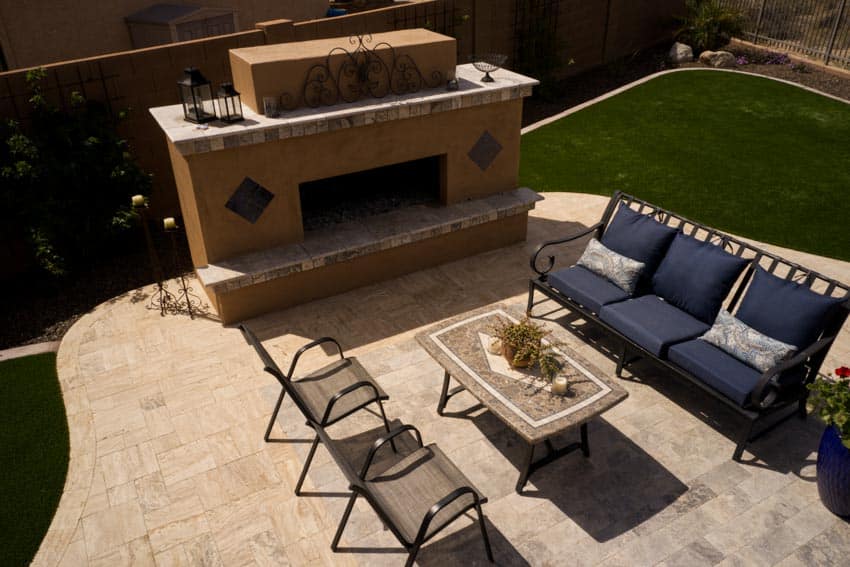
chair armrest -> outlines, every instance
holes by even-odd
[[[771,403],[765,403],[762,399],[766,388],[771,384],[773,380],[784,372],[803,364],[813,356],[825,348],[828,348],[836,338],[835,336],[830,336],[822,338],[808,347],[787,360],[781,362],[764,373],[750,394],[750,399],[757,408],[762,409],[766,409]]]
[[[538,269],[537,264],[539,256],[544,249],[550,246],[566,243],[588,235],[595,232],[598,234],[604,226],[603,222],[599,222],[584,230],[561,239],[549,241],[541,244],[532,256],[530,260],[530,266],[544,281],[546,276],[552,269],[555,263],[555,259],[554,255],[548,256],[548,266],[542,270]]]
[[[385,444],[404,432],[412,430],[416,433],[417,440],[420,448],[423,446],[421,434],[417,428],[411,425],[404,425],[395,429],[386,435],[376,440],[370,449],[361,471],[360,475],[360,479],[364,481],[377,451]]]
[[[479,506],[479,497],[476,491],[470,487],[465,486],[456,489],[441,499],[430,508],[423,519],[415,541],[421,544],[426,538],[427,532],[431,522],[436,515],[443,509],[458,498],[466,494],[472,494],[473,498],[473,502],[468,506],[458,511],[450,521],[464,513],[470,508]]]
[[[345,396],[361,388],[371,388],[374,393],[374,398],[369,403],[372,401],[377,401],[380,397],[380,393],[377,388],[372,382],[366,381],[360,381],[346,387],[335,394],[330,400],[326,408],[321,421],[321,426],[327,426],[330,415],[336,403]]]
[[[298,361],[303,354],[308,350],[325,343],[333,343],[337,348],[340,358],[343,359],[344,357],[342,349],[338,342],[334,339],[330,337],[323,337],[307,344],[300,348],[296,353],[291,363],[287,377],[291,380]]]

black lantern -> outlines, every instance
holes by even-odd
[[[196,123],[206,123],[216,119],[211,90],[211,84],[201,73],[197,68],[189,67],[184,70],[185,76],[178,83],[185,120]]]
[[[243,120],[242,108],[241,106],[240,93],[234,89],[232,82],[225,82],[220,85],[216,96],[218,108],[217,107],[219,120],[230,123],[237,122]]]

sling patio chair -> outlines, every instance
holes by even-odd
[[[383,405],[388,396],[354,357],[346,358],[340,345],[334,338],[322,337],[305,345],[295,353],[288,372],[284,374],[250,328],[242,323],[239,327],[245,339],[254,349],[264,365],[264,370],[276,378],[282,387],[264,436],[265,441],[269,442],[270,434],[285,396],[288,393],[307,421],[307,425],[317,431],[334,424],[348,416],[374,403],[378,406],[385,430],[389,433],[390,427]],[[340,359],[301,377],[293,378],[299,360],[306,351],[322,344],[334,344]],[[320,440],[318,433],[314,438],[295,490],[296,495],[300,495],[302,486]]]
[[[403,425],[375,441],[368,453],[359,474],[353,473],[350,464],[342,462],[339,449],[323,430],[316,430],[350,481],[352,493],[331,545],[332,551],[338,551],[340,540],[358,496],[363,496],[381,519],[408,552],[406,566],[412,565],[422,546],[443,529],[468,512],[475,508],[488,560],[494,562],[492,551],[481,507],[487,500],[435,443],[423,446],[420,432],[413,425]],[[379,472],[369,476],[377,452],[388,442],[392,444],[396,437],[409,431],[414,432],[416,441],[412,451],[393,460]]]

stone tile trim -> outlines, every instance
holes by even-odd
[[[512,191],[444,207],[415,206],[349,223],[344,223],[306,234],[304,242],[240,256],[196,269],[197,275],[202,284],[216,293],[224,293],[275,279],[439,236],[516,215],[527,213],[541,197],[531,189],[520,188]]]
[[[442,87],[405,95],[392,95],[379,99],[367,99],[354,103],[318,108],[304,108],[285,113],[283,117],[271,118],[255,113],[243,105],[245,121],[229,125],[215,122],[205,128],[183,121],[182,106],[176,105],[152,108],[148,110],[178,151],[185,156],[286,139],[313,135],[349,128],[427,115],[519,99],[531,96],[533,87],[540,83],[536,80],[502,68],[493,74],[496,83],[481,83],[482,74],[468,64],[458,66],[456,72],[460,89],[451,92]]]

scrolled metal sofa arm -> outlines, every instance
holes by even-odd
[[[545,280],[547,275],[555,265],[555,255],[548,256],[548,266],[542,270],[537,268],[538,258],[544,249],[548,247],[573,241],[595,232],[597,239],[600,235],[601,231],[604,226],[604,222],[598,222],[590,227],[579,232],[558,240],[547,241],[540,245],[531,257],[530,262],[531,269],[539,275],[541,280]]]
[[[780,363],[763,373],[759,381],[750,393],[750,400],[755,407],[761,410],[767,409],[776,397],[764,392],[769,388],[777,388],[774,381],[783,373],[789,370],[802,365],[819,352],[828,347],[834,342],[836,336],[830,336],[822,338],[805,349],[801,351],[792,357]]]

